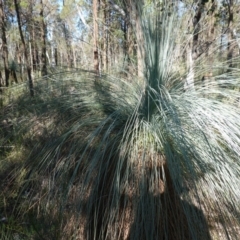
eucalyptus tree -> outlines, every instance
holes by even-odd
[[[22,44],[24,51],[24,55],[26,62],[27,67],[27,71],[29,86],[30,94],[32,97],[34,96],[33,81],[31,73],[31,66],[28,53],[27,47],[25,39],[22,28],[22,23],[21,19],[19,3],[18,0],[14,0],[14,4],[16,12],[17,20],[18,24],[19,32],[21,38]]]
[[[40,10],[41,26],[42,24],[41,29],[42,45],[42,76],[46,76],[47,74],[47,54],[46,37],[46,31],[47,33],[46,25],[44,17],[44,9],[43,0],[40,0]]]
[[[74,25],[75,18],[77,14],[77,10],[75,6],[75,1],[69,1],[63,0],[62,3],[62,8],[59,15],[62,28],[63,35],[65,42],[66,46],[67,64],[69,67],[73,67],[74,65],[74,55],[72,39],[73,35],[75,34],[74,31],[75,30],[73,25]]]
[[[96,75],[99,75],[99,56],[98,37],[99,33],[98,22],[98,0],[93,0],[92,4],[93,14],[93,55],[94,69],[96,73]]]
[[[228,15],[228,50],[227,59],[229,63],[229,70],[227,71],[231,71],[233,67],[234,49],[235,49],[234,33],[234,0],[230,0],[226,2],[226,6]]]
[[[124,59],[125,73],[129,74],[133,74],[137,73],[138,76],[141,77],[143,76],[143,61],[144,57],[143,50],[143,39],[142,32],[137,12],[137,8],[136,1],[130,0],[124,1],[120,0],[110,0],[109,4],[111,20],[109,28],[111,29],[112,35],[109,39],[109,45],[119,45],[119,41],[122,43],[121,48],[122,53],[123,51]],[[114,48],[114,46],[111,47]]]
[[[192,26],[189,26],[189,32],[191,33],[191,37],[189,40],[189,44],[187,48],[187,54],[188,62],[187,60],[188,68],[188,73],[185,84],[185,89],[194,88],[194,76],[195,78],[194,69],[194,63],[195,61],[198,57],[199,52],[198,51],[199,43],[198,45],[199,38],[199,34],[201,30],[201,19],[204,11],[206,0],[196,1],[196,9],[194,13],[194,15],[192,19]]]
[[[109,34],[108,29],[110,25],[109,16],[109,3],[105,0],[103,0],[102,3],[102,12],[103,18],[102,16],[103,22],[102,20],[103,24],[101,25],[103,25],[102,29],[103,33],[103,49],[102,53],[103,57],[103,68],[106,73],[108,71],[109,59],[108,55],[109,41]]]
[[[5,15],[4,6],[3,0],[0,0],[0,26],[1,30],[2,48],[2,56],[4,65],[5,75],[5,83],[8,88],[9,84],[9,72],[10,74],[9,67],[8,50],[8,46],[6,34],[7,30],[6,29],[6,19]]]

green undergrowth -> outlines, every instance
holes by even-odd
[[[0,215],[1,239],[13,239],[14,236],[21,236],[20,239],[31,239],[30,236],[38,236],[38,231],[42,231],[48,229],[46,234],[52,233],[52,229],[46,225],[52,226],[51,219],[45,220],[45,225],[42,217],[34,206],[38,203],[35,195],[35,202],[30,205],[29,198],[30,194],[34,194],[25,189],[26,182],[36,186],[34,192],[43,191],[39,182],[45,177],[37,173],[29,179],[29,167],[33,168],[38,165],[37,161],[39,152],[46,150],[46,154],[52,146],[57,145],[64,133],[67,132],[70,126],[80,119],[78,117],[81,106],[81,100],[78,95],[79,82],[74,80],[77,76],[73,73],[69,74],[65,73],[65,81],[61,83],[60,74],[51,75],[51,78],[38,80],[35,84],[35,98],[29,97],[27,86],[21,85],[10,88],[3,93],[4,103],[0,110],[0,176],[1,182]],[[77,75],[81,75],[87,79],[85,72],[78,72]],[[55,232],[59,235],[59,229]],[[10,93],[14,97],[9,97]],[[31,214],[27,214],[30,209]],[[58,239],[54,237],[48,239]],[[64,148],[68,149],[67,144]]]
[[[184,234],[185,238],[192,238],[185,231],[186,226],[179,225],[178,217],[187,219],[179,207],[175,208],[171,204],[182,205],[184,210],[194,216],[190,226],[194,234],[199,234],[199,229],[194,228],[198,225],[209,229],[209,233],[203,233],[197,239],[208,239],[211,229],[215,229],[211,236],[215,239],[216,231],[224,232],[224,227],[229,228],[228,222],[238,226],[238,208],[231,202],[224,202],[228,205],[222,207],[226,214],[218,213],[215,205],[214,194],[221,196],[221,189],[209,189],[213,195],[206,198],[207,190],[214,178],[221,180],[224,175],[216,173],[220,159],[226,157],[237,167],[231,174],[238,174],[238,161],[231,145],[219,136],[227,132],[213,122],[213,129],[206,125],[201,125],[207,130],[202,130],[191,124],[211,124],[212,118],[201,119],[206,112],[220,118],[219,105],[221,99],[221,107],[236,107],[228,100],[229,94],[221,94],[218,84],[215,97],[209,98],[207,91],[185,92],[183,96],[174,95],[162,105],[153,105],[151,112],[145,106],[144,89],[136,83],[133,84],[123,80],[117,82],[115,78],[108,76],[95,79],[94,75],[80,71],[66,74],[59,79],[58,73],[35,83],[35,98],[29,97],[27,89],[23,89],[21,94],[1,108],[1,155],[0,160],[1,196],[0,200],[1,218],[1,239],[13,239],[17,237],[22,239],[107,239],[107,234],[113,239],[125,239],[125,235],[133,239],[145,234],[152,240],[156,236],[162,237],[170,232],[145,233],[138,230],[139,225],[131,215],[141,219],[143,214],[147,214],[144,221],[149,221],[147,216],[149,211],[151,216],[158,219],[152,208],[157,206],[168,209],[165,213],[160,210],[160,214],[167,214],[172,224],[180,226],[174,236]],[[180,111],[182,105],[192,104],[190,99],[200,107],[198,115],[193,113],[198,108]],[[165,181],[174,192],[170,192],[165,196],[164,189]],[[118,238],[113,231],[121,226],[129,231],[120,230]],[[106,214],[115,212],[115,220]],[[234,213],[234,220],[229,214],[230,208]],[[106,216],[108,223],[102,222],[102,216]],[[108,231],[106,224],[110,224],[114,228]],[[238,113],[231,112],[228,117],[234,117]],[[200,142],[200,145],[192,145],[192,141]],[[133,208],[132,201],[137,201],[137,205]],[[190,159],[195,159],[194,164],[189,164]],[[170,198],[176,199],[172,203],[168,204]],[[232,236],[239,230],[231,230]],[[174,166],[177,158],[180,165]],[[129,217],[116,212],[125,212]],[[172,216],[171,209],[177,216]],[[146,229],[151,229],[147,222]],[[208,215],[209,207],[213,209]],[[174,107],[180,110],[177,114]],[[181,121],[181,129],[177,128]],[[145,208],[146,213],[140,213]],[[209,134],[214,137],[208,138]]]
[[[74,230],[76,226],[72,225],[71,230],[59,231],[63,224],[67,224],[74,217],[72,206],[76,204],[66,198],[69,192],[75,191],[73,177],[81,172],[84,164],[79,165],[76,171],[77,161],[81,156],[86,146],[90,147],[86,152],[85,161],[89,161],[89,157],[101,146],[101,138],[96,138],[89,143],[91,136],[104,118],[112,111],[111,101],[117,101],[106,94],[109,90],[110,85],[106,77],[101,77],[101,82],[90,72],[76,70],[69,73],[57,73],[35,82],[35,98],[30,98],[27,87],[11,88],[5,94],[7,100],[1,110],[0,118],[1,130],[0,140],[1,146],[0,169],[1,187],[2,191],[0,205],[2,222],[0,226],[3,239],[12,239],[15,235],[23,239],[63,239],[75,234]],[[13,98],[8,98],[10,90]],[[123,87],[119,84],[118,91]],[[66,205],[71,211],[66,211]],[[101,100],[106,104],[100,105]],[[58,181],[53,180],[57,175]],[[129,101],[126,97],[123,101]],[[69,187],[71,180],[73,185]]]

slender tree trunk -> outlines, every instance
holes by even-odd
[[[28,42],[29,48],[29,59],[31,67],[32,77],[35,72],[36,72],[36,67],[35,56],[35,48],[34,46],[36,42],[35,37],[35,29],[39,26],[36,26],[33,15],[33,0],[29,0],[29,21],[31,21],[31,24],[28,25],[29,37],[29,44]]]
[[[0,95],[3,91],[2,86],[3,88],[3,82],[2,73],[0,70]],[[2,96],[0,96],[1,100],[2,101]],[[1,103],[2,103],[3,102],[1,102]]]
[[[40,26],[39,25],[36,21],[34,24],[33,32],[32,36],[33,34],[33,50],[32,55],[33,53],[33,57],[34,63],[33,61],[34,67],[34,71],[37,71],[39,76],[39,71],[41,71],[41,57],[39,55],[39,48],[40,50],[39,44],[37,39],[41,39],[41,31],[39,33],[39,27],[40,27],[41,30],[41,25]]]
[[[141,79],[144,75],[144,59],[145,55],[144,50],[144,39],[142,29],[140,16],[141,12],[139,12],[138,8],[138,4],[142,4],[138,1],[134,0],[133,2],[132,0],[132,9],[134,13],[136,22],[136,34],[137,52],[137,69],[138,77],[141,77]]]
[[[187,50],[187,61],[188,73],[186,79],[186,81],[184,85],[184,89],[186,90],[190,89],[194,89],[194,62],[192,54],[192,44],[190,40]]]
[[[11,74],[13,77],[15,83],[17,84],[18,82],[16,71],[14,68],[12,71],[11,69]]]
[[[57,48],[54,48],[54,55],[55,65],[58,66],[58,53]]]
[[[63,23],[63,28],[66,45],[67,55],[67,62],[68,67],[73,67],[73,61],[72,52],[71,45],[69,37],[69,32],[65,23]]]
[[[28,43],[29,47],[29,61],[30,63],[32,76],[34,76],[34,72],[33,61],[32,46],[33,45],[32,42],[33,42],[31,37],[31,35]]]
[[[69,28],[68,30],[67,25],[64,21],[63,24],[63,30],[66,44],[67,58],[67,63],[68,67],[72,68],[73,66],[73,56],[71,44],[69,33]],[[65,5],[65,0],[62,1],[63,5],[64,7]]]
[[[210,17],[210,25],[208,33],[208,37],[210,41],[210,43],[214,40],[215,28],[216,17],[215,16],[216,4],[215,0],[211,0],[209,13]]]
[[[31,66],[29,61],[27,49],[25,41],[23,34],[21,25],[21,21],[19,9],[18,2],[17,0],[14,0],[14,2],[17,18],[18,26],[21,39],[24,51],[24,56],[26,61],[27,69],[28,79],[29,83],[30,95],[31,96],[33,97],[34,95],[33,82],[31,74]]]
[[[211,0],[208,13],[209,19],[209,26],[207,36],[207,47],[206,54],[208,57],[211,53],[211,50],[214,48],[212,47],[215,37],[215,26],[216,18],[215,16],[216,4],[215,0]],[[210,55],[209,63],[211,64],[213,61],[213,57],[211,56]]]
[[[103,2],[103,21],[104,25],[103,30],[103,67],[104,71],[107,71],[108,69],[108,24],[109,26],[108,15],[107,4],[106,0],[101,1]]]
[[[19,45],[19,43],[17,43],[16,46],[16,56],[18,67],[19,65],[20,77],[21,81],[23,81],[23,67],[22,60],[21,51]]]
[[[41,29],[42,45],[42,65],[41,74],[42,76],[46,76],[47,74],[47,60],[46,49],[47,51],[46,46],[46,25],[44,19],[43,6],[43,2],[42,0],[40,1],[41,5],[40,13],[41,23]]]
[[[123,28],[124,40],[123,48],[124,60],[125,70],[128,70],[130,61],[130,58],[128,54],[128,47],[129,45],[127,39],[128,41],[128,34],[127,36],[128,30],[128,28],[126,18],[123,23]],[[126,71],[125,74],[127,77],[127,72],[129,71]]]
[[[127,53],[126,54],[127,62],[128,68],[127,66],[128,72],[133,74],[133,70],[130,65],[131,63],[131,57],[132,57],[136,55],[135,51],[136,52],[134,45],[135,45],[135,40],[133,28],[132,24],[130,22],[126,23],[127,25],[127,30],[126,28],[127,33],[126,40]],[[128,12],[129,14],[129,19],[131,16],[129,10]]]
[[[72,43],[70,42],[70,38],[68,41],[69,41],[68,45],[69,53],[68,51],[69,64],[70,68],[73,68],[74,66],[74,59],[73,52]]]
[[[76,51],[72,43],[71,48],[72,56],[72,60],[73,64],[72,62],[74,68],[78,67],[77,66],[76,59]]]
[[[8,50],[6,34],[6,27],[5,16],[4,11],[3,0],[0,0],[0,20],[2,36],[2,42],[3,54],[2,54],[4,66],[5,74],[5,80],[6,86],[9,86],[9,75],[10,71],[9,71],[8,54]]]
[[[111,69],[113,65],[113,43],[111,34],[109,34],[108,43],[108,47],[109,63],[109,69]],[[109,32],[113,31],[112,30],[112,27],[113,17],[111,13],[109,11]]]
[[[63,64],[63,54],[60,50],[60,65],[62,68]]]
[[[98,0],[93,0],[93,29],[94,51],[94,68],[96,75],[99,75],[99,62],[98,45],[98,24],[97,20],[98,16]]]
[[[228,72],[231,72],[232,66],[233,68],[233,63],[232,61],[234,48],[233,39],[234,39],[233,32],[233,0],[229,0],[228,3],[228,50],[227,59],[229,63],[229,67]]]
[[[2,86],[3,88],[3,83],[2,74],[0,70],[0,107],[4,106],[3,105],[3,96],[2,95],[3,91]]]
[[[190,39],[189,44],[189,46],[187,51],[188,73],[185,84],[184,86],[185,90],[190,89],[194,89],[194,75],[195,77],[194,69],[194,65],[195,61],[198,57],[199,54],[198,49],[198,43],[200,28],[200,22],[206,1],[205,0],[201,0],[201,2],[199,3],[193,19],[193,38],[192,43]]]
[[[33,23],[33,28],[31,28],[31,35],[32,43],[31,41],[32,51],[32,66],[33,72],[36,72],[37,70],[37,61],[36,50],[37,52],[36,40],[35,35],[36,37],[35,31],[36,27],[35,25],[37,24]]]
[[[18,82],[16,71],[17,66],[16,65],[15,61],[12,61],[11,65],[10,66],[10,74],[13,78],[15,83],[17,84]]]
[[[126,69],[126,77],[131,72],[130,63],[130,57],[133,53],[133,47],[134,37],[132,33],[132,26],[130,22],[131,15],[130,17],[131,11],[131,5],[129,2],[125,2],[124,0],[125,15],[123,20],[123,24],[122,28],[124,36],[124,43],[123,48],[125,65]]]

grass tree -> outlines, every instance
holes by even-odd
[[[53,100],[44,98],[45,112],[50,107],[55,120],[55,135],[47,141],[43,141],[34,147],[27,162],[24,166],[26,183],[20,192],[21,197],[26,191],[31,202],[30,213],[37,205],[38,215],[48,214],[48,222],[56,216],[55,226],[61,227],[63,234],[71,229],[71,238],[90,239],[205,239],[218,238],[237,239],[240,225],[239,219],[240,151],[240,116],[238,104],[240,75],[236,68],[230,73],[215,76],[215,81],[206,82],[204,86],[197,79],[205,70],[197,68],[203,59],[196,63],[194,88],[184,89],[184,79],[188,76],[183,70],[177,71],[179,60],[175,53],[176,45],[181,36],[184,40],[184,35],[179,33],[181,24],[177,16],[166,11],[153,11],[154,5],[150,4],[140,12],[145,46],[145,80],[128,81],[110,76],[102,76],[102,81],[94,80],[94,74],[74,82],[74,89],[63,88],[65,79],[61,88],[54,88],[56,81],[51,87],[52,94],[60,94]]]

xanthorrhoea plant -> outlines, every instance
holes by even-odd
[[[145,81],[142,86],[130,84],[120,80],[116,81],[111,79],[96,84],[96,99],[105,115],[99,121],[99,125],[87,138],[88,144],[79,160],[79,165],[85,157],[85,152],[89,152],[94,141],[96,147],[84,165],[83,181],[80,190],[84,204],[80,203],[80,214],[85,214],[86,222],[85,226],[86,238],[91,239],[210,239],[210,227],[213,222],[221,224],[227,236],[237,236],[239,221],[239,170],[240,136],[239,111],[233,100],[238,98],[239,92],[227,86],[239,86],[239,76],[232,71],[231,75],[215,77],[216,81],[203,88],[201,82],[195,81],[195,87],[187,90],[183,87],[186,74],[178,77],[173,70],[178,62],[174,59],[175,41],[179,36],[175,28],[178,24],[176,17],[165,12],[149,17],[150,8],[141,13],[146,49],[145,54],[146,68]],[[195,77],[199,74],[196,67]]]
[[[142,22],[145,43],[145,78],[143,83],[130,83],[124,80],[111,77],[86,84],[84,88],[79,88],[79,120],[75,117],[68,130],[48,151],[42,150],[38,171],[48,169],[50,164],[47,160],[51,159],[52,179],[62,184],[67,180],[66,188],[69,196],[74,185],[78,187],[78,197],[75,198],[79,220],[75,222],[76,226],[80,225],[79,229],[84,229],[84,239],[210,239],[212,225],[228,237],[237,238],[239,231],[240,195],[239,191],[240,181],[240,112],[235,101],[239,96],[239,74],[237,69],[219,76],[215,76],[215,81],[203,85],[196,77],[205,71],[194,68],[196,80],[194,88],[184,89],[184,80],[188,74],[182,73],[176,74],[175,70],[179,60],[175,56],[177,38],[182,36],[176,29],[179,24],[177,16],[166,11],[154,13],[152,4],[138,12]],[[56,196],[66,201],[70,201],[63,196],[66,192],[63,186]],[[66,157],[61,156],[64,144],[68,153]]]

